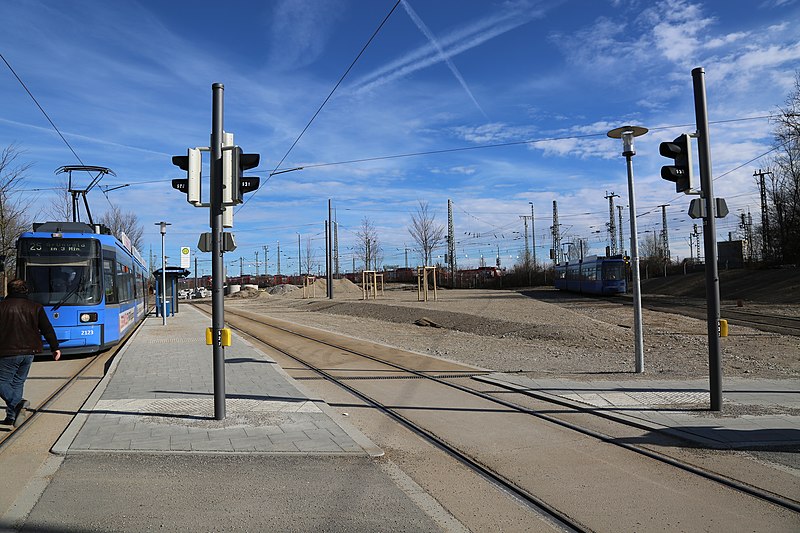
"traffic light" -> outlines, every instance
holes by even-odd
[[[241,148],[237,146],[232,150],[232,170],[233,170],[231,182],[232,188],[232,198],[235,203],[242,203],[244,193],[251,192],[258,189],[260,182],[260,177],[243,176],[244,171],[257,167],[260,161],[260,154],[243,154]]]
[[[688,194],[697,187],[692,167],[691,142],[691,138],[689,134],[683,133],[671,142],[662,142],[659,147],[659,152],[663,156],[674,160],[674,165],[666,165],[661,168],[661,177],[666,180],[675,182],[676,186],[676,192],[684,192]]]
[[[187,178],[181,179],[172,179],[172,187],[187,194],[187,201],[194,205],[199,205],[201,201],[201,168],[202,162],[200,149],[195,148],[189,148],[186,156],[172,156],[172,163],[187,172]]]

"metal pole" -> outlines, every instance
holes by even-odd
[[[633,271],[633,286],[634,322],[635,346],[635,373],[644,373],[642,311],[640,281],[638,243],[635,201],[632,159],[632,155],[626,155],[628,182],[629,202],[630,206],[631,256]]]
[[[161,233],[162,261],[162,307],[162,325],[165,326],[166,324],[166,279],[165,272],[166,268],[165,245],[165,233],[166,229],[164,221],[161,224],[162,229]]]
[[[210,210],[210,224],[212,236],[212,332],[214,403],[215,420],[225,420],[225,382],[224,349],[222,345],[221,332],[224,327],[224,303],[223,282],[224,268],[223,253],[223,212],[222,197],[223,191],[222,158],[224,100],[224,85],[220,83],[213,83],[212,89],[211,173]]]
[[[333,299],[333,231],[332,209],[331,202],[331,198],[328,201],[328,218],[326,236],[326,261],[327,283],[328,290],[327,291],[327,295],[329,299]]]
[[[533,262],[533,267],[535,270],[537,261],[536,256],[536,245],[534,225],[534,206],[532,202],[529,202],[531,206],[531,238],[532,242]]]
[[[161,284],[162,288],[161,293],[161,303],[162,325],[165,326],[166,324],[166,278],[165,274],[166,268],[165,243],[166,226],[171,225],[170,223],[162,221],[154,224],[160,227],[162,254],[162,277]]]
[[[623,142],[623,150],[622,154],[626,159],[629,200],[631,238],[630,236],[633,285],[635,351],[635,373],[644,373],[642,311],[640,273],[640,260],[638,250],[638,240],[632,158],[635,154],[634,143],[634,138],[645,134],[648,130],[642,127],[628,125],[609,131],[608,136],[614,138],[620,138]]]
[[[717,256],[715,199],[713,192],[713,185],[705,83],[703,67],[699,67],[692,70],[693,83],[698,140],[698,158],[701,183],[701,196],[705,201],[706,215],[703,219],[703,227],[706,281],[707,309],[707,325],[709,356],[710,407],[712,411],[720,411],[722,407],[722,383],[721,350],[719,334],[720,306],[720,298]]]

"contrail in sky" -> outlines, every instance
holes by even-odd
[[[451,71],[478,109],[488,121],[488,117],[477,101],[457,68],[443,49],[434,35],[421,19],[410,6],[406,0],[402,0],[402,4],[410,17],[420,30],[437,50],[441,59],[445,61]]]

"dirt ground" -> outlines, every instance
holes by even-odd
[[[324,280],[318,280],[313,290],[283,286],[268,292],[250,292],[226,299],[226,306],[243,306],[249,310],[347,335],[471,364],[484,369],[503,372],[519,372],[533,377],[554,376],[575,379],[706,379],[708,375],[708,350],[705,321],[643,309],[645,373],[634,374],[633,307],[607,300],[576,298],[547,287],[524,290],[438,290],[435,302],[431,293],[427,302],[419,302],[416,286],[391,286],[375,299],[363,300],[362,289],[346,280],[335,281],[333,300],[327,300]],[[730,335],[722,340],[723,375],[727,377],[800,378],[800,337],[780,335],[732,325]],[[772,283],[781,296],[765,296],[763,287],[758,289],[759,304],[749,298],[744,305],[800,318],[799,298],[790,299],[791,303],[780,303],[798,284],[798,279],[788,274],[788,281]],[[736,304],[725,299],[724,289],[734,285],[723,283],[723,307]],[[678,286],[689,287],[688,280],[677,280]],[[745,298],[744,291],[739,289],[738,298]],[[643,282],[644,293],[651,280]]]

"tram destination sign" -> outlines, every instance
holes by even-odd
[[[23,239],[20,246],[22,254],[28,256],[39,256],[84,257],[92,255],[94,247],[93,241],[85,239]]]

